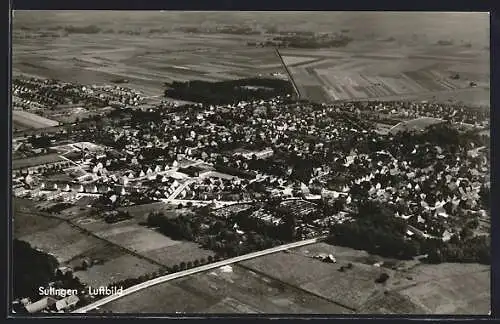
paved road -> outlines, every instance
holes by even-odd
[[[190,203],[196,206],[208,205],[214,202],[216,206],[223,207],[239,204],[250,204],[261,201],[259,200],[252,200],[236,201],[208,200],[199,200],[177,199],[163,199],[163,198],[159,200],[166,203],[175,204],[181,204],[186,205]],[[283,199],[283,201],[300,200],[304,198],[299,197],[292,197],[290,198]]]
[[[176,189],[174,191],[168,198],[167,201],[170,201],[175,200],[176,197],[191,184],[196,182],[197,181],[197,177],[196,179],[190,179],[188,180],[182,184]]]
[[[275,247],[265,250],[251,253],[225,260],[205,265],[175,273],[159,277],[139,284],[123,290],[123,294],[116,294],[105,297],[93,303],[73,311],[73,313],[86,313],[120,298],[134,293],[155,285],[186,276],[206,271],[239,262],[266,255],[286,250],[316,243],[322,239],[322,237],[287,244]]]

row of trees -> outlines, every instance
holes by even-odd
[[[122,287],[125,289],[149,280],[172,273],[186,270],[203,265],[212,263],[213,262],[217,262],[221,260],[221,257],[216,255],[215,256],[209,255],[206,259],[204,257],[190,261],[183,261],[173,266],[163,268],[157,272],[153,272],[142,275],[138,277],[132,278],[128,278],[114,282],[108,285],[110,287]]]
[[[339,35],[335,37],[314,37],[314,35],[310,36],[294,35],[289,36],[287,35],[285,36],[277,36],[267,40],[263,42],[255,42],[253,41],[247,42],[247,46],[272,47],[281,47],[302,48],[315,49],[319,48],[340,47],[344,47],[354,40],[347,36],[343,35]]]
[[[117,212],[112,212],[108,214],[104,217],[105,222],[110,224],[118,222],[124,220],[129,219],[133,218],[132,217],[128,211],[115,211]]]
[[[67,203],[58,203],[54,205],[51,205],[53,206],[43,208],[42,211],[45,211],[49,213],[57,214],[64,210],[73,206],[73,204]]]
[[[447,242],[440,242],[427,251],[428,255],[428,261],[432,263],[451,262],[476,262],[484,264],[491,264],[491,241],[489,236],[484,235],[482,236],[478,236],[453,240],[453,239]]]
[[[239,235],[233,231],[229,230],[225,230],[219,234],[202,237],[199,242],[203,247],[211,250],[217,253],[217,255],[223,258],[229,258],[238,256],[274,247],[275,246],[283,244],[284,242],[255,232],[248,232],[243,235]]]

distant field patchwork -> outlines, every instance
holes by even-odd
[[[462,59],[448,56],[417,56],[413,57],[397,56],[392,54],[352,55],[348,53],[328,52],[323,51],[320,57],[316,50],[315,55],[305,56],[303,50],[294,56],[292,49],[283,50],[283,57],[299,89],[302,98],[317,101],[325,102],[340,100],[369,99],[392,97],[404,98],[410,95],[425,93],[449,93],[469,88],[472,81],[487,85],[489,81],[489,72],[483,68],[489,65],[484,59],[468,59],[458,65],[456,61]],[[451,78],[458,73],[460,78]]]
[[[128,86],[142,91],[148,95],[162,94],[165,82],[194,80],[219,81],[279,73],[284,73],[281,63],[272,48],[248,48],[241,45],[241,41],[211,35],[203,36],[174,33],[160,38],[152,38],[128,35],[115,35],[111,37],[105,34],[87,35],[72,35],[51,40],[50,43],[37,39],[15,40],[13,46],[13,76],[21,73],[82,83],[109,83],[118,77],[129,79]],[[301,58],[293,58],[293,62],[301,62]]]

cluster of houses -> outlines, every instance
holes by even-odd
[[[114,164],[109,158],[87,164],[88,171],[77,180],[83,184],[75,192],[98,193],[100,183],[122,194],[149,187],[152,195],[159,198],[169,197],[175,193],[184,200],[244,200],[244,194],[260,184],[266,193],[278,197],[304,197],[310,200],[342,201],[345,206],[353,205],[355,196],[366,193],[366,197],[399,207],[404,205],[396,216],[420,215],[426,222],[416,219],[414,226],[422,230],[432,232],[437,219],[445,218],[461,209],[480,210],[479,191],[488,173],[488,161],[480,151],[475,157],[468,155],[453,156],[444,148],[437,148],[430,145],[415,145],[411,148],[399,146],[371,152],[371,146],[386,145],[387,137],[354,123],[344,112],[364,110],[385,112],[389,105],[392,111],[409,110],[419,114],[435,111],[439,118],[483,119],[476,111],[432,104],[398,103],[341,103],[330,105],[317,105],[280,98],[219,106],[188,105],[174,112],[155,111],[157,118],[140,120],[132,124],[128,121],[101,129],[97,136],[87,132],[90,141],[99,142],[103,132],[116,141],[125,143],[123,151],[129,158],[121,169],[110,172]],[[314,160],[316,165],[311,171],[312,180],[297,187],[292,159]],[[423,156],[431,157],[444,168],[417,167]],[[213,178],[214,172],[229,175],[230,180],[212,180],[205,185],[203,178]],[[331,187],[320,179],[334,179],[341,172],[345,179]],[[200,167],[179,162],[187,158],[212,167]],[[120,94],[121,88],[109,87],[109,93]],[[183,185],[187,178],[198,178],[195,182]],[[59,191],[68,191],[67,185],[58,185]],[[269,217],[270,222],[280,221]],[[86,183],[96,187],[86,188]],[[264,158],[270,161],[261,163]]]
[[[227,219],[232,216],[241,212],[243,212],[250,209],[253,205],[249,203],[245,203],[247,204],[235,204],[221,208],[217,209],[213,212],[216,217]]]
[[[180,198],[185,199],[200,200],[237,201],[242,200],[244,191],[242,185],[242,180],[238,178],[227,179],[210,177],[209,178],[205,178],[200,182],[193,182],[180,193]]]
[[[108,106],[122,108],[128,106],[137,106],[143,103],[145,99],[138,91],[118,86],[100,85],[83,85],[75,83],[59,82],[61,81],[32,78],[19,78],[13,80],[13,85],[12,94],[14,107],[30,111],[40,110],[46,108],[56,108],[51,114],[67,114],[72,111],[74,113],[88,111],[83,107],[94,108],[102,108]]]
[[[370,101],[370,102],[333,104],[332,107],[337,107],[343,110],[360,113],[369,112],[375,115],[384,115],[390,117],[400,117],[407,120],[425,117],[430,117],[450,121],[456,123],[462,123],[474,125],[480,127],[486,127],[489,123],[489,109],[475,109],[462,105],[425,102],[393,101],[382,102]]]
[[[31,158],[14,160],[12,166],[12,172],[14,177],[31,175],[42,172],[48,169],[57,167],[66,168],[72,165],[71,161],[63,158],[57,154],[47,154],[49,155],[36,156]]]
[[[33,302],[29,297],[18,299],[13,302],[13,310],[14,312],[34,314],[35,313],[65,313],[74,309],[80,301],[79,292],[77,289],[72,289],[56,288],[56,282],[52,281],[47,284],[46,287],[38,287],[37,292],[43,297]],[[56,269],[56,275],[68,275],[73,273],[73,269],[66,266],[62,266]]]
[[[92,85],[89,91],[98,94],[99,98],[103,99],[108,101],[111,106],[121,107],[130,106],[138,106],[144,102],[144,98],[141,93],[135,90],[117,86],[106,85],[102,86]]]
[[[31,314],[38,313],[65,313],[74,308],[81,299],[76,295],[71,295],[61,299],[57,299],[53,297],[49,296],[43,298],[32,303],[27,297],[21,300],[14,303],[14,308],[23,307],[25,311]]]
[[[274,215],[270,212],[265,209],[258,209],[251,214],[251,217],[259,220],[270,226],[277,226],[283,223],[283,219],[280,217]]]

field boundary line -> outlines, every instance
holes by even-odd
[[[285,70],[292,85],[296,93],[298,101],[299,99],[300,101],[301,96],[300,92],[291,73],[283,59],[278,49],[279,48],[275,48],[275,52],[278,57],[279,58],[282,65]]]

